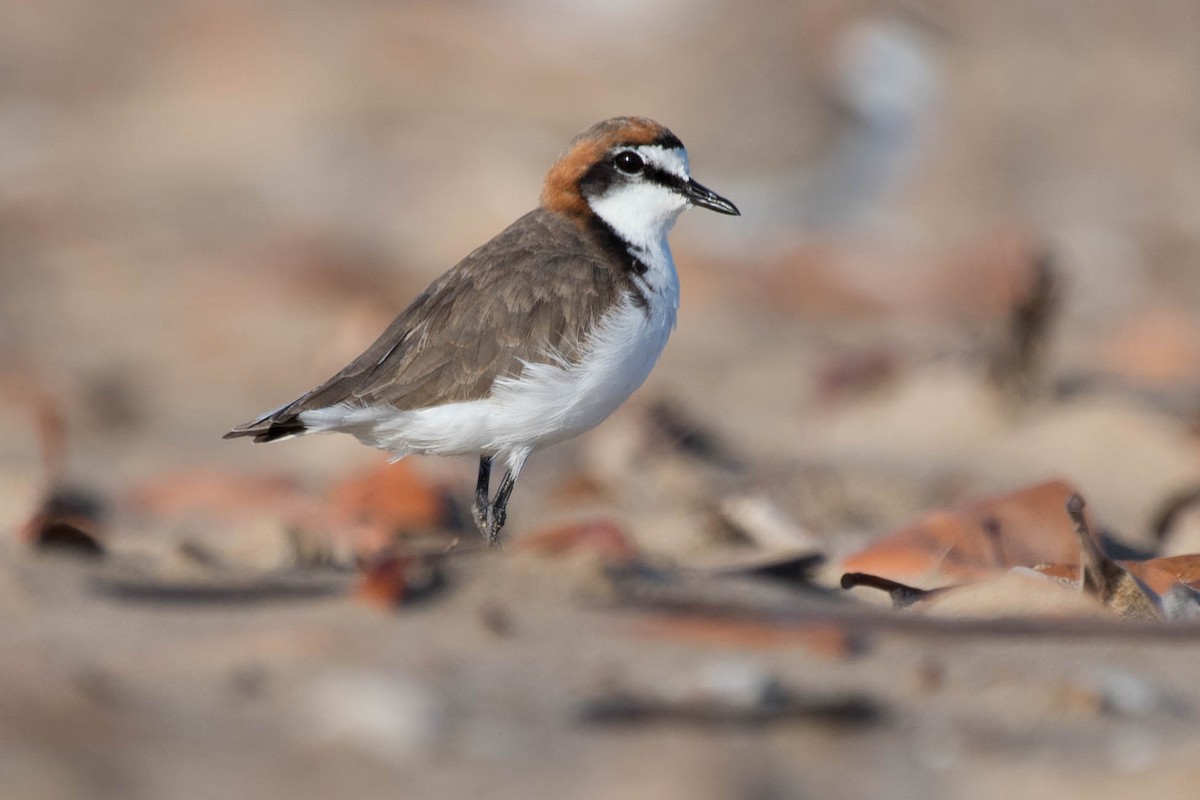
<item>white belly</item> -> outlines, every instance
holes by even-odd
[[[527,439],[531,432],[536,432],[535,447],[562,441],[590,429],[605,419],[645,381],[664,348],[674,323],[674,314],[648,313],[627,300],[605,318],[591,341],[585,358],[577,365],[530,364],[518,379],[499,382],[489,399],[489,424],[495,449],[504,450]]]
[[[465,454],[504,454],[541,447],[576,436],[603,421],[644,382],[665,346],[675,320],[676,299],[657,297],[648,310],[639,307],[628,297],[608,314],[590,337],[579,363],[528,364],[517,378],[497,380],[488,398],[406,411],[389,408],[332,408],[304,412],[300,419],[313,430],[342,430],[353,434],[363,442],[389,451],[398,457],[413,453],[448,455]]]

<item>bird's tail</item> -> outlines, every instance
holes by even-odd
[[[290,405],[276,409],[253,421],[236,426],[221,438],[228,439],[244,437],[253,437],[254,442],[271,442],[306,434],[309,430],[296,414],[288,411]]]

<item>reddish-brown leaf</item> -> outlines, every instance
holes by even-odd
[[[1184,583],[1200,589],[1200,553],[1170,557],[1150,559],[1142,562],[1124,561],[1120,564],[1133,573],[1160,594],[1166,593],[1175,582]]]
[[[409,589],[408,570],[411,565],[412,558],[391,556],[379,558],[360,567],[360,577],[353,590],[353,595],[356,599],[374,607],[388,610],[399,606],[404,600]]]
[[[98,557],[105,555],[106,521],[106,509],[102,498],[92,492],[77,488],[58,486],[49,492],[34,515],[21,528],[18,535],[28,543],[42,551]]]
[[[1079,543],[1064,506],[1075,490],[1067,482],[1056,480],[966,505],[954,510],[936,512],[889,535],[843,560],[840,568],[847,572],[863,572],[900,581],[927,581],[934,577],[969,578],[1002,572],[1014,566],[1035,566],[1043,563],[1078,564]]]
[[[392,532],[441,526],[448,522],[449,504],[443,491],[407,461],[391,464],[386,463],[334,485],[329,492],[326,507],[332,523],[338,527],[367,525]]]

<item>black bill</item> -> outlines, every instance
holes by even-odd
[[[740,215],[739,211],[733,203],[693,180],[689,180],[684,187],[684,195],[694,204],[721,213],[731,215]]]

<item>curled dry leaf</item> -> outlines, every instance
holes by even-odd
[[[1200,589],[1200,554],[1183,555],[1150,559],[1143,562],[1121,562],[1131,570],[1141,569],[1146,570],[1139,576],[1144,580],[1157,592],[1167,592],[1175,582],[1186,584],[1194,588]]]
[[[905,608],[920,604],[923,610],[976,615],[1061,613],[1084,610],[1077,608],[1075,586],[1108,609],[1127,619],[1140,620],[1193,617],[1199,608],[1200,593],[1194,592],[1187,582],[1200,574],[1200,557],[1163,559],[1146,562],[1117,562],[1101,551],[1085,511],[1086,503],[1078,493],[1067,496],[1064,506],[1079,549],[1078,567],[1072,564],[1037,565],[1036,571],[1018,567],[1010,570],[1004,575],[966,584],[929,589],[917,588],[882,576],[859,572],[845,573],[840,582],[844,589],[862,586],[888,591],[896,608]]]
[[[1120,560],[1115,563],[1133,573],[1157,593],[1161,594],[1168,591],[1176,584],[1183,584],[1200,590],[1200,555],[1192,554],[1135,561]],[[1077,565],[1046,564],[1035,567],[1038,572],[1061,581],[1078,584],[1081,572]]]
[[[1033,566],[1044,563],[1072,564],[1078,561],[1078,543],[1071,522],[1063,513],[1064,504],[1076,491],[1065,481],[1055,480],[950,510],[936,512],[879,540],[860,551],[844,558],[840,566],[845,572],[861,572],[892,580],[935,584],[949,580],[973,579],[1001,573],[1015,566]]]
[[[60,486],[51,490],[37,511],[22,527],[20,534],[25,541],[41,551],[96,557],[104,555],[107,510],[102,499],[90,491],[73,487]]]
[[[1117,563],[1134,577],[1161,617],[1168,620],[1200,618],[1200,555],[1183,555],[1136,562],[1124,561]]]
[[[1014,567],[1004,574],[968,583],[925,590],[872,574],[848,573],[842,576],[842,588],[862,586],[888,591],[896,608],[918,607],[924,612],[941,615],[978,616],[1040,616],[1085,615],[1100,607],[1129,620],[1192,619],[1200,618],[1200,590],[1191,585],[1200,575],[1200,556],[1186,556],[1137,562],[1112,560],[1100,548],[1085,513],[1085,504],[1081,496],[1073,493],[1065,503],[1066,516],[1072,523],[1080,551],[1079,564],[1042,564],[1033,569]]]

